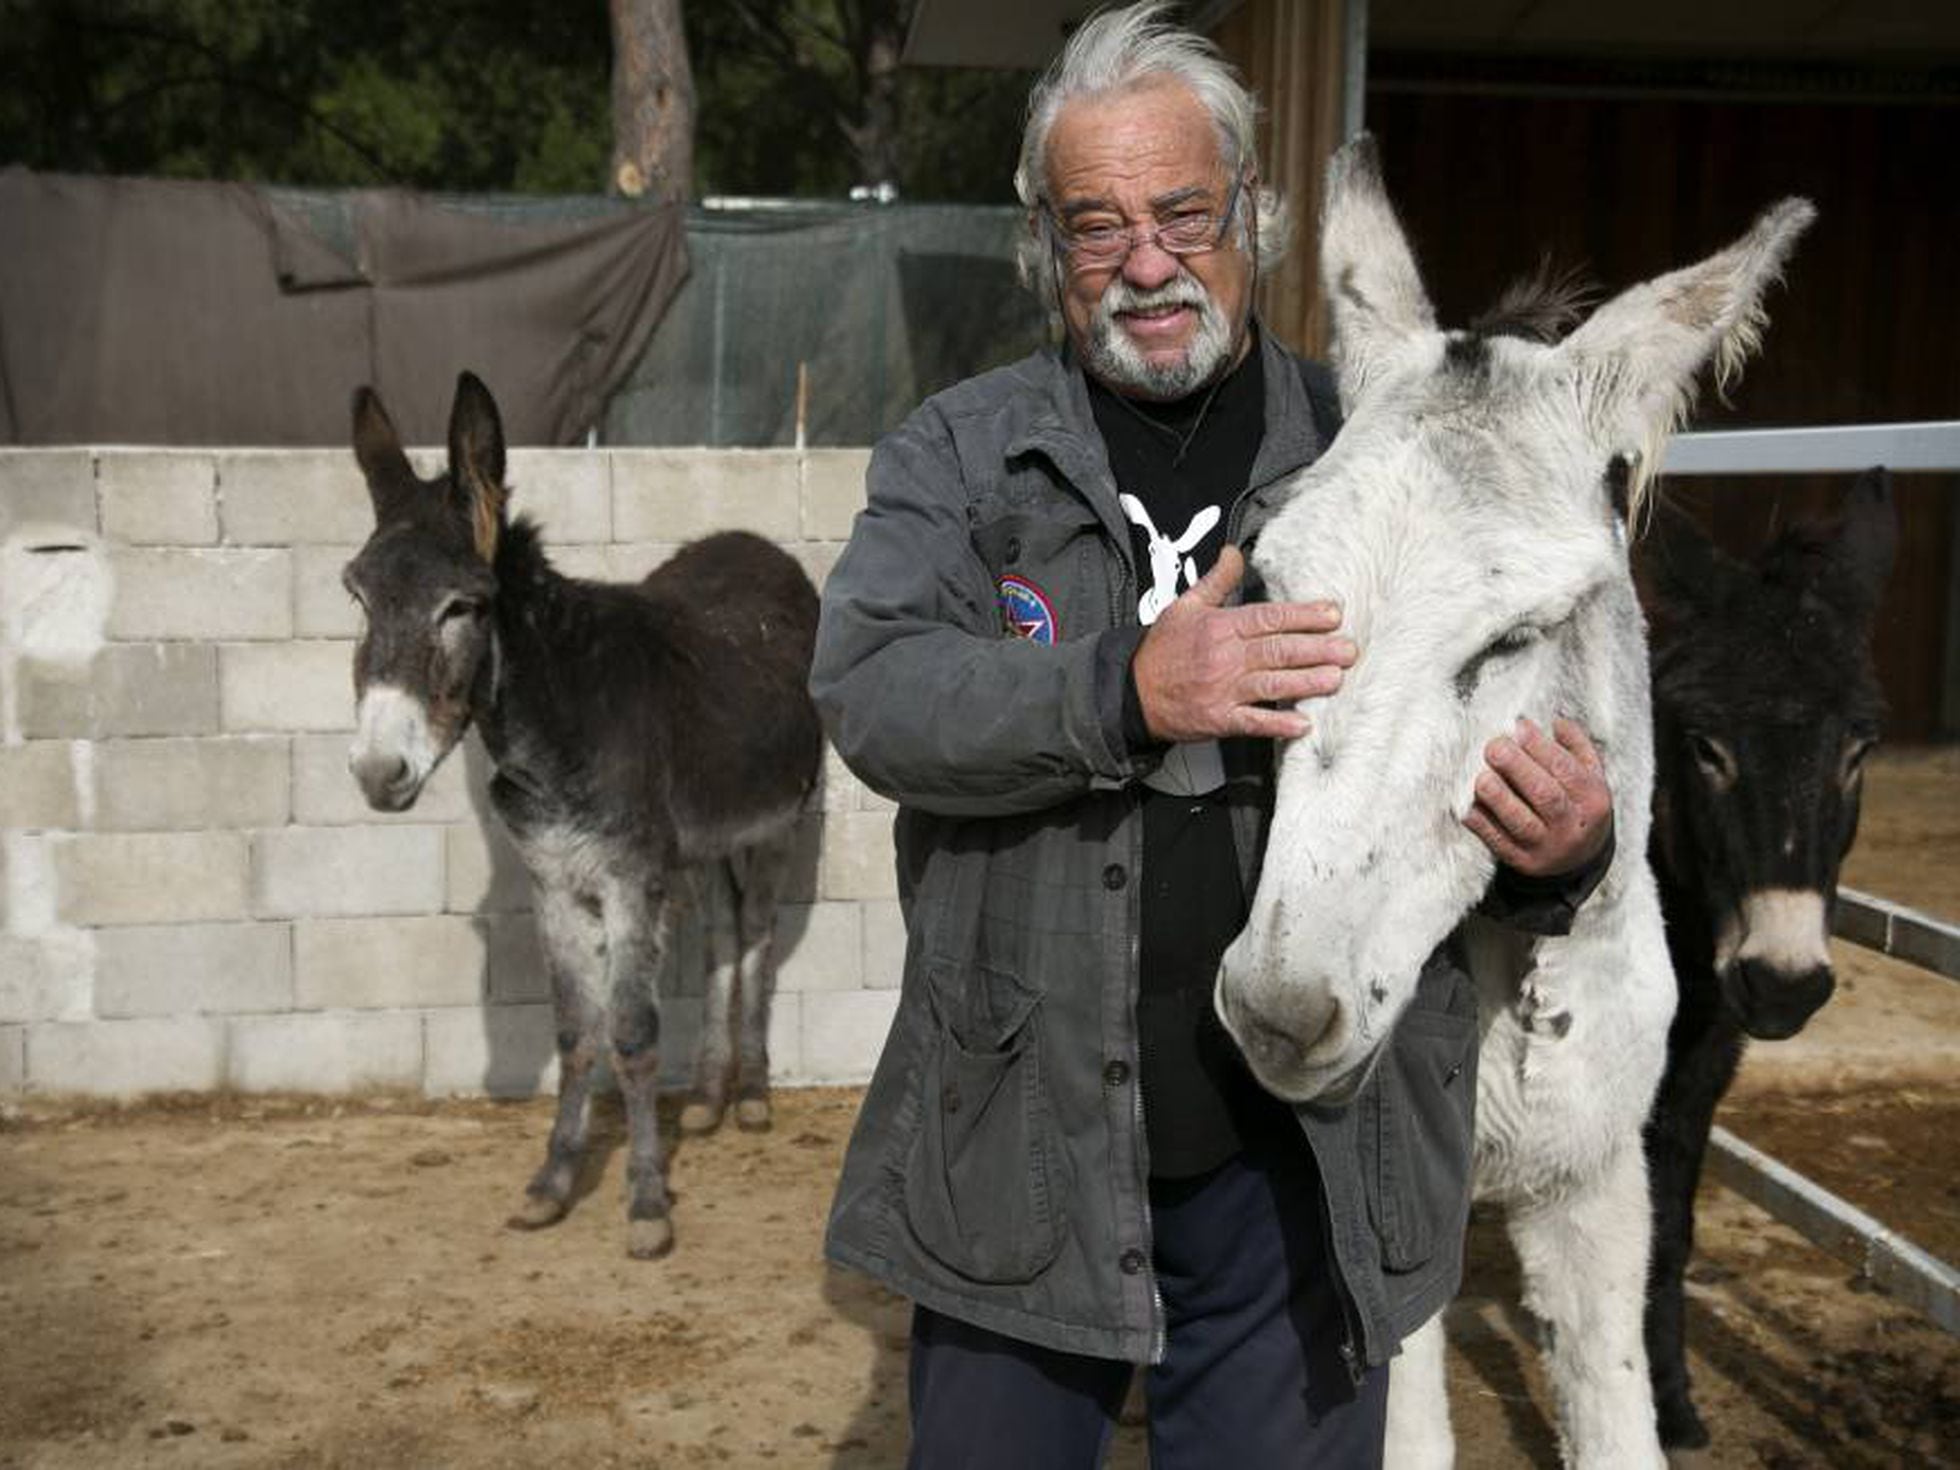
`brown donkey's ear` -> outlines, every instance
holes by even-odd
[[[404,499],[419,483],[403,451],[397,431],[374,388],[365,385],[357,389],[352,399],[352,443],[357,462],[365,475],[377,521],[390,520],[402,505]]]
[[[1818,587],[1822,593],[1868,626],[1878,610],[1896,555],[1899,532],[1897,510],[1887,470],[1874,466],[1859,477],[1844,503],[1839,534],[1830,554],[1830,574]]]
[[[487,563],[494,560],[502,526],[507,493],[504,485],[505,447],[499,412],[488,388],[473,374],[466,371],[459,376],[449,429],[449,455],[452,480],[468,506],[476,552]]]

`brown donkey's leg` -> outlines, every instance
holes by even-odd
[[[695,1135],[713,1132],[724,1118],[731,1061],[730,1011],[740,942],[736,887],[728,863],[712,863],[693,871],[692,878],[708,972],[692,1093],[679,1118],[682,1134]]]
[[[768,1027],[776,977],[775,935],[778,895],[794,848],[791,837],[751,848],[737,865],[739,929],[741,950],[739,980],[741,1018],[737,1080],[737,1126],[755,1132],[771,1127]]]
[[[558,1106],[544,1162],[526,1189],[523,1201],[507,1222],[512,1228],[533,1229],[553,1224],[567,1212],[587,1140],[596,1064],[606,1043],[602,1028],[604,1015],[591,997],[603,993],[604,939],[599,920],[572,893],[538,888],[536,904],[545,960],[552,986],[560,1068]]]
[[[612,886],[606,906],[610,990],[608,1023],[614,1067],[625,1106],[628,1128],[627,1194],[628,1254],[642,1259],[663,1256],[674,1244],[657,1115],[659,1017],[656,987],[669,936],[670,904],[665,894],[649,894],[626,882]]]

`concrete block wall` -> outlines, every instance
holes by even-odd
[[[488,762],[473,739],[451,755],[411,812],[382,816],[367,809],[344,765],[354,712],[350,666],[357,621],[339,572],[371,527],[366,489],[348,451],[0,449],[0,1091],[132,1095],[155,1090],[419,1088],[429,1093],[527,1093],[555,1086],[553,1031],[525,877],[484,796]],[[866,452],[664,450],[513,451],[513,507],[539,519],[556,564],[571,575],[637,579],[685,540],[727,526],[756,530],[786,546],[821,585],[861,503]],[[893,1013],[903,942],[894,891],[890,805],[861,787],[832,755],[806,816],[797,873],[783,909],[771,1055],[779,1082],[855,1083],[867,1078]],[[699,940],[684,934],[662,991],[668,1078],[686,1078],[700,1010]]]

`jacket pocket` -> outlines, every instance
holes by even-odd
[[[1101,523],[1087,506],[1058,499],[1037,509],[976,508],[971,532],[974,548],[987,566],[1001,601],[1003,632],[1053,643],[1099,630],[1108,624],[1111,612],[1101,604],[1106,575],[1101,573]],[[1044,614],[1051,620],[1045,628],[1040,627]]]
[[[1478,1033],[1474,988],[1442,949],[1426,962],[1415,1001],[1399,1023],[1372,1088],[1365,1093],[1360,1121],[1364,1145],[1372,1144],[1374,1159],[1363,1172],[1368,1204],[1380,1243],[1385,1270],[1408,1273],[1427,1265],[1445,1243],[1454,1251],[1466,1224],[1469,1204]]]
[[[905,1188],[906,1213],[918,1244],[945,1268],[976,1283],[1015,1284],[1032,1280],[1054,1260],[1063,1236],[1054,1142],[1041,1072],[1039,994],[1003,971],[981,967],[935,974],[929,988],[935,1021],[920,1074],[922,1120],[912,1147]]]

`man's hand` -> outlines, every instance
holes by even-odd
[[[1564,717],[1554,720],[1555,740],[1529,720],[1520,718],[1515,738],[1506,735],[1490,742],[1485,751],[1487,766],[1475,779],[1475,803],[1463,821],[1505,866],[1531,877],[1557,876],[1580,868],[1600,852],[1612,827],[1612,799],[1599,755],[1582,727]]]
[[[1244,574],[1244,558],[1236,546],[1224,546],[1210,572],[1164,610],[1140,643],[1131,666],[1146,723],[1153,737],[1174,743],[1241,734],[1293,739],[1308,733],[1309,720],[1292,708],[1265,708],[1269,702],[1289,706],[1301,699],[1333,693],[1357,652],[1350,639],[1326,636],[1340,625],[1340,609],[1329,603],[1260,603],[1225,606]]]

